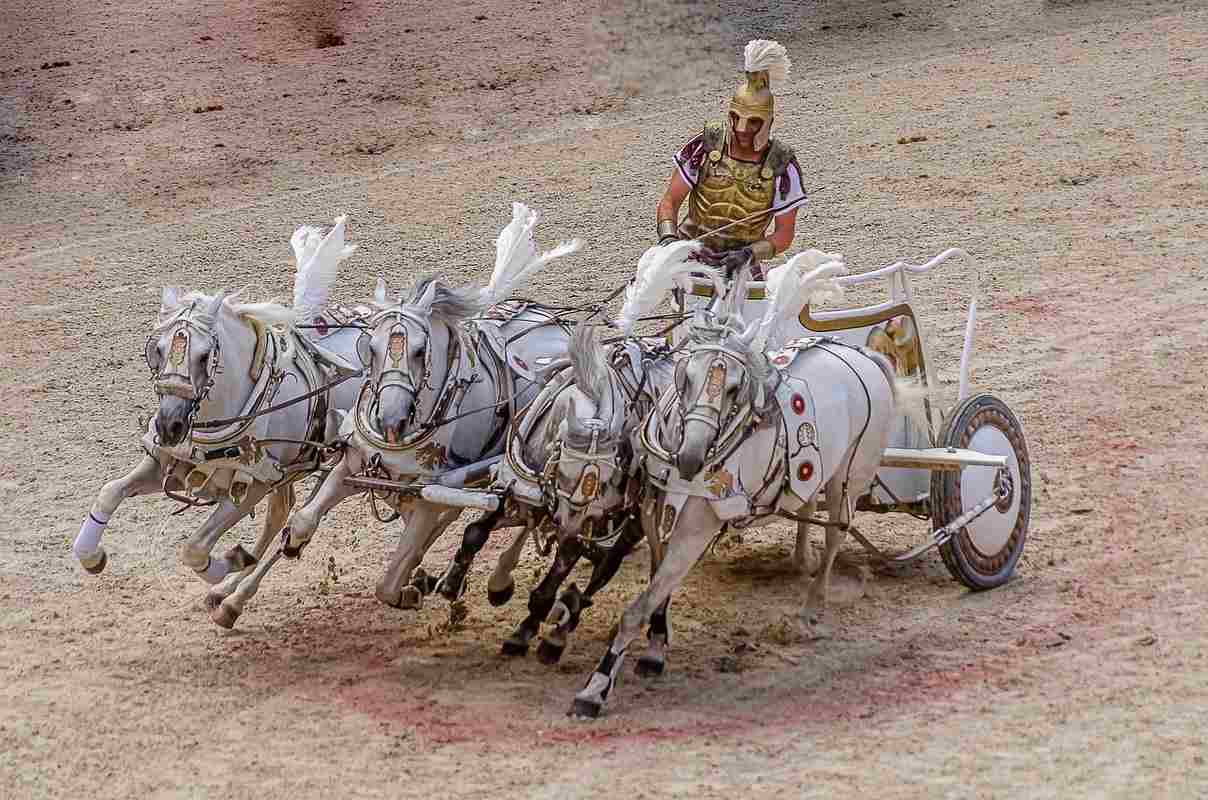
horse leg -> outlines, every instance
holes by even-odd
[[[349,497],[363,491],[346,483],[344,479],[360,469],[359,459],[354,458],[352,451],[347,451],[325,478],[309,501],[290,516],[283,531],[283,554],[289,558],[299,557],[302,551],[312,538],[322,518],[334,507]]]
[[[463,509],[434,505],[421,500],[416,502],[412,511],[408,514],[398,546],[390,558],[386,572],[375,588],[375,596],[383,604],[402,609],[419,608],[422,604],[423,595],[430,591],[430,587],[413,580],[413,573],[432,544],[461,513]],[[408,580],[412,581],[411,585],[403,586]]]
[[[593,567],[586,589],[580,592],[574,584],[560,597],[550,614],[550,620],[557,625],[554,631],[545,637],[545,641],[560,644],[559,656],[564,649],[567,639],[580,623],[582,612],[592,605],[594,594],[608,584],[615,575],[625,557],[632,551],[642,534],[640,523],[632,521],[622,533],[618,540]]]
[[[239,583],[233,593],[222,601],[220,605],[211,611],[211,619],[217,624],[225,628],[231,628],[242,611],[246,603],[258,590],[261,581],[266,573],[281,559],[284,554],[283,548],[278,548],[271,556],[258,562],[252,570],[250,575]]]
[[[286,520],[295,498],[293,485],[289,484],[276,490],[270,495],[268,512],[265,517],[261,532],[251,554],[257,561],[262,558],[269,545],[280,531]],[[247,567],[241,571],[228,574],[221,582],[211,588],[206,597],[206,604],[212,613],[229,596],[233,593],[243,579],[252,573],[253,567]]]
[[[210,584],[216,584],[232,571],[240,571],[256,561],[240,544],[233,547],[221,556],[213,557],[211,552],[220,537],[240,520],[252,512],[256,504],[267,495],[271,486],[256,480],[248,489],[242,502],[237,506],[228,499],[223,499],[215,510],[187,542],[181,551],[181,562],[196,572],[200,578]]]
[[[648,633],[648,643],[647,650],[638,660],[635,665],[635,674],[641,677],[656,677],[662,675],[665,670],[666,658],[666,650],[669,643],[669,626],[668,613],[670,596],[652,613]],[[652,519],[647,527],[650,532],[649,539],[651,554],[650,570],[652,579],[656,572],[664,555],[663,543],[657,532],[657,527]]]
[[[450,602],[457,600],[464,592],[465,579],[475,557],[485,544],[491,532],[503,514],[503,504],[495,510],[488,512],[475,522],[465,526],[462,543],[445,573],[437,582],[436,590]]]
[[[825,609],[830,577],[835,558],[847,532],[837,523],[843,523],[843,491],[839,477],[846,472],[845,463],[825,488],[829,524],[826,528],[826,547],[819,570],[809,585],[805,607],[800,614],[804,634],[811,639],[827,638],[830,634],[822,619]]]
[[[570,713],[576,716],[594,718],[599,716],[617,680],[626,650],[651,614],[668,599],[702,555],[722,525],[705,501],[690,497],[681,512],[665,555],[646,590],[626,609],[604,656],[590,675],[583,689],[575,696]]]
[[[530,530],[527,526],[522,526],[511,544],[501,555],[487,583],[488,602],[493,606],[498,607],[508,603],[514,594],[515,585],[512,574],[519,561],[522,550]]]
[[[640,656],[635,665],[635,674],[641,677],[657,677],[662,675],[665,670],[666,660],[666,651],[669,644],[669,627],[668,612],[670,600],[670,595],[654,611],[651,615],[648,633],[648,644],[646,652]]]
[[[224,628],[231,628],[243,611],[246,604],[256,593],[265,574],[279,559],[281,554],[280,550],[266,563],[258,562],[255,566],[229,576],[220,584],[212,589],[207,596],[212,621]],[[282,529],[287,520],[295,498],[293,486],[289,485],[279,489],[273,493],[260,537],[255,548],[255,558],[260,559],[270,543]]]
[[[817,564],[812,557],[812,552],[809,541],[809,531],[810,523],[806,521],[798,521],[795,549],[792,562],[794,570],[799,574],[809,576],[817,570]],[[804,515],[806,519],[812,518],[816,512],[816,499],[812,498],[805,508]]]
[[[555,603],[557,590],[582,554],[582,545],[578,537],[572,536],[559,540],[555,559],[543,579],[531,593],[528,605],[529,613],[510,636],[504,642],[501,649],[502,655],[513,656],[526,655],[531,639],[539,633],[541,622],[547,618]],[[543,664],[555,664],[562,653],[556,651],[556,646],[550,646],[538,654]]]
[[[91,574],[98,574],[103,571],[107,563],[107,553],[101,545],[101,540],[105,527],[120,504],[128,497],[150,493],[162,488],[160,463],[150,456],[146,455],[127,475],[104,484],[83,522],[79,532],[73,543],[73,552],[83,568]]]

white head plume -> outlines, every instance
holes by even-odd
[[[626,289],[625,299],[615,324],[628,335],[638,319],[653,310],[676,285],[687,290],[691,284],[691,272],[703,273],[711,279],[717,274],[714,268],[688,260],[702,248],[701,242],[693,241],[675,241],[663,246],[655,245],[650,248],[640,257],[634,278]]]
[[[758,325],[752,347],[756,350],[765,350],[780,343],[773,339],[787,320],[798,315],[814,293],[823,289],[827,291],[841,291],[832,277],[848,272],[842,255],[810,249],[795,256],[769,273],[765,285],[769,298],[768,308]]]
[[[479,293],[484,305],[492,305],[503,300],[524,281],[552,260],[575,252],[582,248],[583,242],[576,238],[538,256],[532,233],[541,215],[522,203],[513,203],[511,221],[500,233],[496,241],[496,262],[490,281]]]
[[[319,228],[308,226],[299,226],[290,239],[297,263],[293,304],[295,319],[300,322],[307,322],[322,311],[327,304],[331,289],[337,277],[340,263],[353,253],[355,246],[344,244],[344,226],[347,216],[336,217],[334,227],[324,236]]]
[[[772,40],[757,39],[751,41],[746,45],[744,53],[744,71],[749,72],[767,71],[769,75],[769,80],[775,83],[787,79],[791,66],[791,62],[784,46]]]

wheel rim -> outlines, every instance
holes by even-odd
[[[1013,489],[1006,508],[994,506],[965,527],[969,543],[983,558],[994,558],[1007,546],[1018,521],[1021,499],[1021,474],[1017,455],[1008,436],[996,426],[986,424],[976,429],[966,447],[976,452],[1006,456]],[[995,490],[996,467],[965,467],[960,478],[961,505],[963,510],[971,509]]]

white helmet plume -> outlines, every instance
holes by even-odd
[[[772,40],[757,39],[751,41],[746,45],[744,53],[744,71],[749,72],[768,71],[770,81],[779,82],[787,79],[791,66],[791,62],[784,46]]]

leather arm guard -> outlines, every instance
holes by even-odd
[[[677,240],[679,238],[675,221],[668,219],[658,220],[657,227],[658,244],[662,245],[669,241]]]

